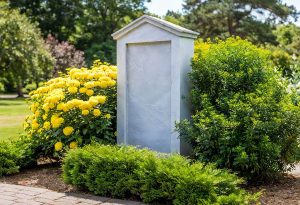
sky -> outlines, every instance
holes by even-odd
[[[183,0],[151,0],[151,3],[147,3],[148,10],[152,13],[156,14],[160,16],[161,16],[165,15],[168,10],[176,11],[180,11],[182,10],[182,6]],[[300,0],[283,0],[284,3],[287,3],[287,5],[293,5],[298,9],[296,10],[300,11]],[[297,23],[299,26],[300,24],[300,18]]]

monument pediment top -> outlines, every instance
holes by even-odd
[[[144,15],[129,24],[121,29],[112,34],[112,37],[116,40],[117,40],[124,36],[128,34],[133,30],[136,29],[142,25],[146,23],[148,23],[152,25],[160,28],[177,36],[189,38],[196,39],[199,34],[199,33],[190,30],[174,24],[164,20],[152,16],[146,15]]]

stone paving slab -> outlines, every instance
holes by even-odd
[[[143,203],[139,202],[122,200],[96,196],[87,194],[67,193],[61,193],[42,188],[38,188],[25,186],[0,183],[0,205],[44,205],[104,205],[143,205]]]

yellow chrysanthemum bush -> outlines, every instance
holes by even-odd
[[[117,67],[96,60],[90,69],[86,68],[79,69],[75,68],[70,69],[67,74],[57,78],[52,79],[47,82],[41,87],[30,93],[30,107],[32,114],[26,118],[24,125],[25,130],[29,136],[37,146],[42,156],[50,156],[59,157],[65,151],[90,143],[92,141],[99,141],[105,143],[115,143],[116,139],[115,135],[116,97],[116,89]]]

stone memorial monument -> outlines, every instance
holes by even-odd
[[[175,152],[183,154],[187,154],[189,150],[189,146],[179,139],[178,134],[175,130],[175,123],[183,119],[190,117],[189,106],[186,97],[189,91],[188,87],[188,78],[187,74],[190,70],[190,65],[194,50],[194,39],[197,38],[198,33],[192,31],[160,19],[150,16],[144,15],[123,28],[111,35],[117,42],[118,89],[117,116],[117,121],[118,143],[146,147],[156,151],[168,153]]]

